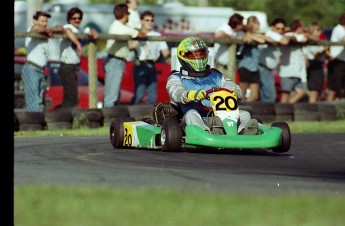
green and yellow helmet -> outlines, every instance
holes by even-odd
[[[190,71],[195,72],[201,72],[205,70],[207,66],[208,60],[208,48],[206,44],[201,38],[195,37],[188,37],[183,40],[182,40],[178,46],[177,51],[177,56],[179,61],[183,68]]]

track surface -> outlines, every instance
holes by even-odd
[[[290,192],[294,193],[305,192],[325,193],[345,195],[345,134],[293,134],[291,148],[289,152],[281,154],[274,153],[269,150],[251,151],[188,151],[177,153],[167,153],[159,151],[155,151],[128,149],[114,150],[107,137],[14,137],[15,150],[14,177],[15,186],[26,184],[75,185],[87,185],[108,186],[116,188],[170,188],[189,189],[214,192],[236,192],[271,193]]]

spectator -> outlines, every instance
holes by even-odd
[[[43,72],[44,67],[47,65],[48,59],[49,50],[48,45],[48,39],[34,38],[29,37],[25,39],[25,44],[27,52],[27,61],[22,70],[22,77],[25,95],[25,106],[27,112],[41,112],[43,109],[43,102],[45,86],[45,76]],[[49,38],[53,38],[53,32],[57,31],[61,31],[60,27],[52,28],[48,27],[48,19],[52,16],[45,12],[41,11],[37,11],[33,16],[33,25],[28,28],[28,32],[36,32]]]
[[[217,70],[211,68],[208,64],[208,48],[206,44],[202,39],[195,37],[188,37],[181,41],[177,49],[177,57],[182,66],[179,72],[174,72],[169,76],[166,87],[172,103],[177,105],[183,116],[181,123],[182,128],[190,124],[196,125],[205,130],[210,132],[210,128],[205,123],[206,118],[208,111],[201,109],[197,102],[206,99],[206,90],[216,87],[224,87],[237,93],[239,100],[242,98],[242,93],[240,87],[232,81],[224,77],[222,73]],[[246,111],[240,110],[240,119],[238,132],[242,134],[253,135],[257,134],[258,123],[256,119],[251,119],[250,113]]]
[[[140,16],[138,10],[138,4],[137,0],[126,0],[126,5],[128,6],[129,16],[127,24],[130,27],[135,29],[140,30],[142,25],[141,22]],[[134,61],[135,56],[135,52],[134,51],[130,51],[130,52],[126,59],[128,61]]]
[[[260,27],[260,22],[256,16],[251,16],[247,18],[246,31],[247,35],[254,43],[250,45],[246,44],[243,47],[241,55],[242,55],[238,63],[238,70],[240,77],[240,82],[239,84],[243,94],[244,94],[244,101],[249,102],[258,101],[259,97],[260,77],[258,65],[259,65],[259,61],[260,51],[256,43],[266,43],[266,37],[258,32]],[[249,93],[245,94],[249,91]]]
[[[104,61],[104,68],[106,76],[105,81],[104,107],[111,107],[116,105],[119,103],[120,95],[120,87],[125,66],[125,62],[129,54],[129,51],[136,48],[139,42],[135,40],[126,41],[122,41],[108,40],[106,45],[105,52],[108,54]],[[143,35],[141,32],[126,25],[128,21],[129,15],[128,6],[125,4],[116,4],[113,11],[115,19],[110,26],[108,33],[118,35],[128,35],[133,38],[138,37],[142,37]]]
[[[141,21],[140,16],[137,9],[138,9],[138,4],[137,0],[126,0],[126,5],[128,6],[129,16],[127,24],[130,27],[136,29],[141,29],[142,25]]]
[[[80,32],[79,29],[83,16],[82,10],[76,7],[72,7],[67,13],[67,24],[64,25],[65,33],[68,38],[66,39],[62,39],[60,44],[61,54],[61,64],[59,69],[59,73],[64,92],[63,97],[63,101],[61,107],[65,108],[73,107],[77,107],[79,101],[78,96],[78,78],[77,74],[80,69],[80,58],[82,54],[82,46],[75,34]],[[91,39],[95,39],[99,36],[93,28],[88,32]]]
[[[325,77],[324,70],[324,64],[327,57],[326,52],[328,48],[322,45],[309,45],[304,47],[304,51],[306,55],[308,60],[307,65],[307,84],[309,91],[309,103],[314,103],[318,101],[321,93],[323,89],[323,85]],[[308,33],[307,35],[310,40],[315,42],[320,41],[320,37],[322,30],[320,24],[316,22],[312,22],[309,26]]]
[[[165,41],[139,41],[139,44],[136,50],[136,59],[133,70],[135,90],[134,96],[132,100],[132,104],[136,104],[141,103],[146,91],[147,97],[147,103],[152,104],[156,103],[157,97],[157,75],[158,73],[155,66],[155,62],[159,59],[161,53],[165,59],[168,59],[170,55],[170,51],[168,46]],[[141,21],[142,27],[141,32],[147,36],[160,36],[161,34],[153,30],[154,20],[154,13],[150,11],[144,11],[141,15]],[[168,62],[170,63],[170,58]]]
[[[282,93],[280,103],[295,103],[304,97],[305,93],[304,89],[304,85],[306,81],[306,66],[305,57],[302,50],[302,46],[296,44],[299,43],[306,43],[308,40],[304,33],[304,26],[302,21],[296,19],[291,21],[290,26],[291,31],[284,34],[290,38],[290,43],[294,43],[294,45],[284,46],[281,47],[282,57],[279,72]],[[290,94],[294,91],[294,95]]]
[[[229,19],[228,23],[226,23],[220,26],[215,32],[215,38],[235,38],[247,40],[244,35],[244,31],[243,16],[237,13],[234,13]],[[229,61],[228,50],[228,45],[224,44],[215,43],[214,45],[215,59],[215,68],[234,81],[235,81],[235,75],[228,75],[228,66],[227,66]]]
[[[331,57],[328,68],[328,88],[327,101],[333,101],[341,97],[341,92],[344,92],[345,86],[345,46],[330,46],[330,57]],[[345,12],[339,16],[338,23],[333,29],[330,41],[333,42],[345,42]]]
[[[281,53],[279,47],[273,44],[286,45],[289,43],[289,39],[283,35],[285,26],[286,26],[286,21],[282,18],[275,18],[271,25],[271,29],[266,32],[265,35],[268,39],[269,45],[266,45],[261,48],[259,60],[260,85],[260,101],[265,102],[271,103],[275,103],[277,94],[276,93],[275,82],[273,72],[278,66],[280,62]]]

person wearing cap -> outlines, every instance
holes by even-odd
[[[82,54],[82,47],[81,43],[75,34],[80,32],[80,26],[83,16],[83,11],[77,7],[72,7],[67,13],[67,21],[68,23],[63,26],[67,38],[62,39],[60,45],[61,59],[60,57],[61,64],[59,69],[59,73],[64,92],[63,97],[63,101],[60,107],[68,108],[73,107],[77,107],[79,102],[78,97],[78,79],[77,74],[80,69],[80,58]],[[84,32],[89,34],[90,39],[98,39],[98,34],[95,29],[85,28]]]
[[[61,27],[57,26],[53,28],[48,27],[48,19],[52,16],[45,12],[41,11],[37,11],[33,16],[33,25],[28,28],[28,32],[34,32],[38,33],[47,37],[47,39],[41,38],[27,37],[25,40],[25,45],[27,52],[26,63],[23,67],[22,72],[22,77],[24,89],[25,99],[25,107],[27,112],[41,112],[43,109],[43,98],[45,86],[45,76],[43,70],[47,63],[48,59],[48,38],[51,38],[55,32],[61,31]]]

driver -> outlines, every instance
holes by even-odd
[[[179,61],[182,66],[179,71],[172,71],[172,72],[167,81],[166,88],[171,100],[171,103],[177,105],[183,116],[181,123],[182,128],[184,129],[186,125],[196,125],[209,132],[210,132],[210,128],[205,124],[206,117],[209,111],[204,110],[198,105],[198,101],[210,102],[206,100],[206,90],[216,87],[222,87],[236,92],[239,100],[241,100],[243,96],[240,87],[230,79],[224,77],[222,73],[208,65],[208,48],[205,42],[201,38],[195,37],[188,37],[181,41],[177,49],[177,56]],[[253,135],[257,134],[258,122],[256,119],[251,119],[250,113],[240,109],[240,119],[238,129],[238,134]]]

